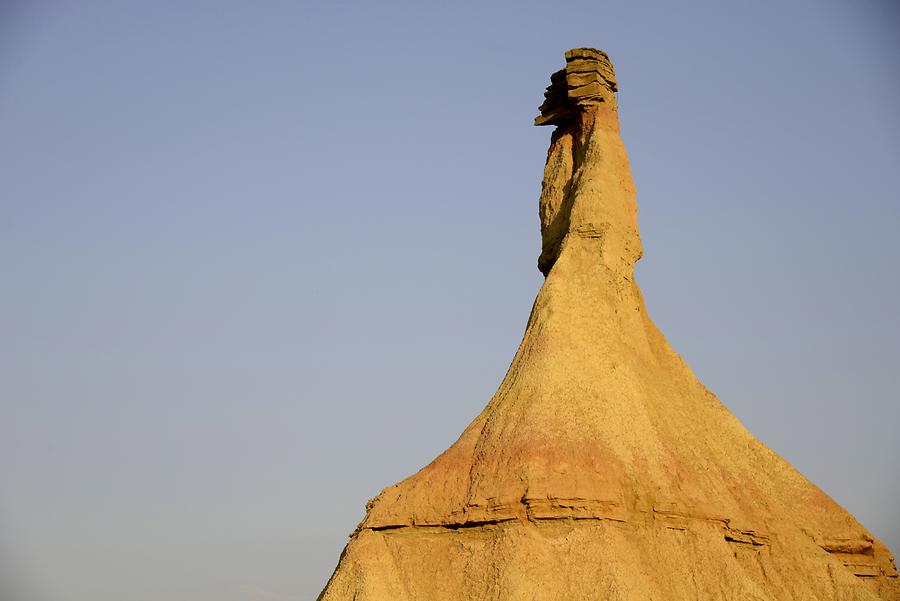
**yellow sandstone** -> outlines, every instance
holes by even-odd
[[[543,246],[538,265],[547,278],[536,299],[523,339],[498,392],[452,446],[418,473],[384,490],[367,505],[367,515],[352,536],[319,601],[788,601],[900,601],[897,573],[890,551],[839,505],[745,429],[698,380],[651,321],[632,271],[641,254],[634,185],[619,129],[613,68],[605,54],[591,48],[566,52],[567,70],[554,74],[536,124],[554,124],[539,205]]]

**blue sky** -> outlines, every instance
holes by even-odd
[[[80,2],[5,3],[0,10],[0,567],[0,580],[16,600],[261,601],[314,598],[326,581],[368,498],[425,464],[450,444],[489,399],[513,356],[539,284],[537,197],[550,129],[530,126],[548,79],[569,47],[591,45],[608,51],[618,72],[621,126],[637,185],[645,254],[636,271],[653,318],[706,385],[760,438],[793,463],[893,548],[900,551],[900,436],[900,321],[895,307],[900,291],[900,154],[898,6],[891,2],[434,2]]]

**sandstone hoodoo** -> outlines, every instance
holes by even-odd
[[[536,125],[553,125],[539,205],[542,239],[539,269],[547,276],[534,304],[522,342],[497,393],[451,447],[418,473],[384,490],[367,505],[367,514],[352,536],[319,601],[590,601],[754,600],[900,601],[897,572],[890,551],[838,504],[747,431],[697,379],[651,321],[632,273],[641,252],[634,187],[618,124],[615,74],[606,53],[581,47],[566,53],[566,68],[553,74]]]

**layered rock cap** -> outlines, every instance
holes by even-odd
[[[576,48],[565,53],[567,67],[551,74],[551,84],[544,93],[545,101],[539,108],[540,114],[535,120],[535,125],[558,125],[575,117],[578,113],[579,108],[604,102],[615,104],[616,100],[617,84],[613,68],[607,53],[591,48]]]
[[[842,507],[756,438],[699,381],[651,321],[633,275],[643,250],[638,232],[636,194],[619,128],[615,75],[606,53],[581,47],[566,53],[566,68],[554,74],[536,123],[554,125],[538,203],[543,243],[538,265],[546,279],[534,303],[522,341],[499,390],[450,448],[416,474],[384,490],[367,504],[366,515],[349,541],[319,601],[865,601],[900,601],[898,575],[891,552]]]

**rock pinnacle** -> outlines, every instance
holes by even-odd
[[[595,49],[579,48],[567,51],[565,69],[553,73],[535,125],[553,125],[539,204],[542,244],[538,267],[545,275],[522,340],[503,382],[484,409],[444,453],[407,479],[385,489],[367,504],[366,516],[352,535],[319,601],[786,601],[900,601],[898,574],[890,551],[838,504],[754,436],[699,381],[651,321],[632,272],[643,251],[638,231],[636,194],[619,128],[616,78],[608,55]]]

